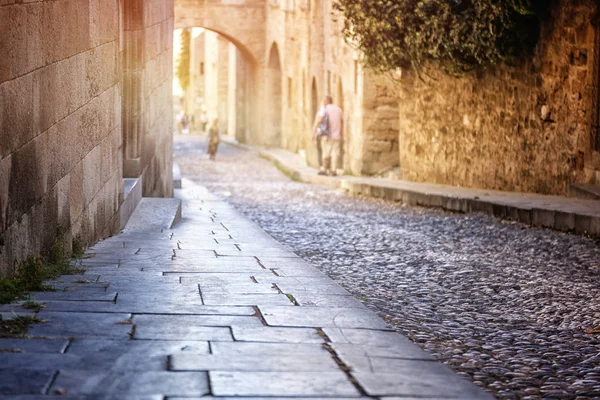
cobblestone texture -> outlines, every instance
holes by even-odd
[[[196,137],[175,140],[175,153],[184,177],[201,183],[231,203],[278,240],[292,247],[296,253],[321,269],[391,323],[394,327],[457,371],[502,399],[579,399],[600,397],[600,335],[586,334],[585,329],[600,325],[600,247],[592,239],[500,221],[488,216],[451,214],[433,210],[403,207],[396,204],[352,197],[324,187],[293,182],[255,154],[223,145],[215,162],[209,162],[204,154],[204,142]]]

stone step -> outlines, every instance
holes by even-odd
[[[181,200],[173,198],[142,198],[125,227],[125,230],[142,230],[165,229],[171,229],[181,220]]]
[[[580,183],[576,183],[569,186],[569,196],[572,197],[584,199],[600,200],[600,185],[594,184]]]
[[[124,191],[124,200],[121,206],[120,211],[120,229],[123,229],[126,225],[142,198],[142,177],[138,178],[127,178],[123,179]]]

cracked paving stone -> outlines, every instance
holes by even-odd
[[[114,373],[108,372],[61,370],[48,393],[55,393],[60,392],[69,395],[90,395],[94,394],[111,395],[115,398],[126,398],[131,395],[142,395],[159,393],[168,396],[202,396],[210,393],[207,374],[203,372],[172,372],[164,371],[136,372],[130,373],[119,371]]]
[[[210,371],[209,376],[213,395],[218,396],[355,396],[359,398],[360,394],[344,373],[340,371],[330,372],[238,372]]]
[[[257,328],[233,326],[232,331],[234,339],[239,342],[263,342],[286,343],[324,343],[324,339],[319,334],[316,329],[308,328],[290,328],[268,327],[259,327]]]
[[[309,358],[302,358],[295,355],[284,354],[276,355],[261,355],[259,360],[254,354],[239,354],[233,357],[227,354],[212,354],[208,355],[186,354],[175,354],[170,357],[170,370],[177,371],[236,371],[259,372],[294,372],[298,373],[309,372],[325,372],[338,371],[339,367],[329,354],[314,355]]]
[[[384,329],[390,329],[389,325],[371,311],[353,308],[328,308],[306,307],[283,307],[260,306],[259,308],[268,325],[273,326],[304,327],[330,327]]]

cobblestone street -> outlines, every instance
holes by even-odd
[[[502,399],[571,399],[600,398],[600,334],[589,334],[584,331],[600,325],[600,246],[594,240],[579,236],[532,228],[482,215],[453,214],[427,209],[409,208],[396,204],[352,197],[325,187],[294,182],[254,153],[221,144],[216,162],[207,161],[205,141],[196,136],[175,139],[175,161],[181,168],[183,177],[203,185],[230,203],[279,241],[291,247],[297,254],[322,270],[391,323],[394,327],[457,371]]]

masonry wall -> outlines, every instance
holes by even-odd
[[[30,3],[3,2],[0,8],[0,122],[0,276],[11,275],[14,261],[50,247],[61,236],[69,248],[72,236],[79,235],[89,242],[113,232],[118,223],[115,218],[122,195],[121,150],[121,123],[118,63],[119,39],[117,3],[80,1],[41,1]]]
[[[174,22],[173,0],[156,0],[152,1],[132,0],[125,9],[125,52],[126,68],[124,82],[125,99],[124,116],[125,125],[124,138],[126,159],[124,165],[126,177],[142,177],[143,195],[149,197],[172,197],[172,126],[173,122],[172,93],[173,61],[173,38]]]
[[[342,163],[341,167],[349,173],[358,174],[372,174],[398,166],[398,117],[397,99],[393,98],[391,91],[391,82],[364,72],[359,60],[361,55],[346,43],[341,33],[342,17],[333,17],[333,0],[317,0],[287,1],[271,1],[267,6],[267,48],[276,45],[281,57],[283,94],[282,99],[282,147],[293,152],[306,153],[308,163],[314,166],[318,165],[316,145],[312,140],[312,127],[317,109],[321,108],[324,95],[331,95],[344,112],[344,141]],[[316,84],[316,92],[313,100],[312,86],[313,80]]]
[[[46,0],[26,3],[7,0],[0,5],[0,150],[0,277],[11,276],[15,263],[38,251],[45,252],[59,239],[69,250],[73,238],[79,236],[86,243],[93,243],[119,229],[119,206],[123,200],[124,124],[143,126],[140,154],[145,194],[166,195],[170,194],[171,132],[171,62],[172,3],[167,0],[154,1],[143,14],[145,26],[132,34],[141,36],[136,52],[127,52],[126,13],[140,8],[130,2],[78,0]],[[138,69],[140,92],[131,91],[124,83],[126,56],[142,61],[143,67]],[[128,100],[141,105],[136,119],[123,119],[124,99],[129,94]]]
[[[596,13],[594,1],[581,0],[561,3],[554,7],[551,18],[543,24],[541,40],[533,57],[515,67],[503,67],[476,74],[469,74],[459,79],[437,74],[434,82],[428,85],[411,75],[403,78],[400,106],[400,138],[399,155],[402,177],[410,180],[503,190],[560,194],[566,194],[569,182],[590,181],[595,171],[600,171],[600,156],[591,150],[592,86],[594,40],[594,30],[590,20]]]

